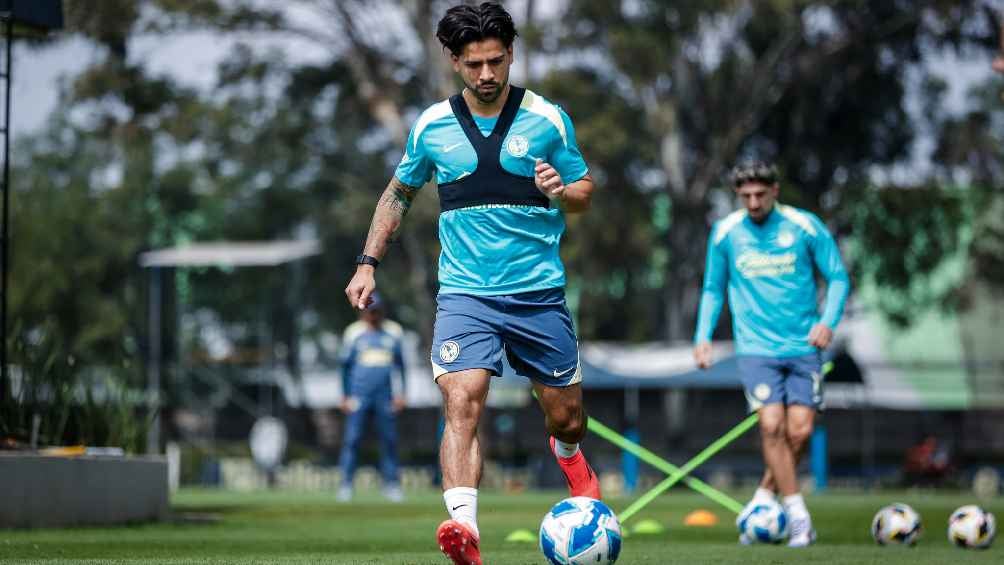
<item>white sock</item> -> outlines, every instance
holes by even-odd
[[[479,536],[479,531],[477,525],[477,489],[469,487],[455,487],[444,491],[443,495],[447,510],[451,518],[470,527],[474,532],[476,536]]]
[[[753,503],[757,504],[761,503],[772,502],[776,500],[776,496],[774,492],[768,489],[762,487],[758,487],[755,492],[751,501]]]
[[[801,493],[799,493],[783,497],[783,507],[792,520],[799,519],[809,519],[810,516]]]
[[[555,438],[554,451],[557,456],[563,458],[569,458],[575,455],[579,450],[579,443],[573,443],[571,444],[563,442],[557,438]]]

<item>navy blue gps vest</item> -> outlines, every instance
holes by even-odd
[[[547,197],[537,189],[533,178],[517,175],[503,169],[500,162],[502,144],[515,118],[524,97],[525,89],[510,85],[510,92],[492,132],[486,137],[480,131],[462,95],[454,95],[448,100],[462,129],[477,153],[478,163],[473,173],[451,182],[438,185],[442,212],[462,208],[485,205],[522,205],[549,208],[550,203]]]

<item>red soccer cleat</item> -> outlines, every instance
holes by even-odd
[[[437,530],[437,541],[442,552],[451,559],[455,565],[482,565],[480,554],[478,537],[465,525],[452,519],[448,519],[440,524]]]
[[[601,500],[600,486],[598,478],[586,460],[581,450],[571,457],[565,458],[557,456],[555,452],[555,439],[552,435],[549,439],[549,444],[565,477],[568,488],[571,496],[583,496]]]

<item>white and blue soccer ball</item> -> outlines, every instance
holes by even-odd
[[[950,516],[948,524],[948,537],[951,542],[959,547],[968,548],[984,549],[989,547],[993,541],[996,533],[996,527],[995,518],[993,514],[976,505],[966,505],[955,510]]]
[[[781,543],[788,535],[789,519],[781,504],[775,501],[765,501],[747,507],[739,516],[736,523],[741,534],[752,542],[767,543]]]
[[[912,546],[916,543],[922,532],[922,524],[920,516],[913,508],[908,505],[900,503],[896,503],[881,508],[874,516],[871,527],[871,533],[874,540],[880,545],[901,545]]]
[[[618,519],[611,509],[601,501],[587,497],[579,496],[564,499],[553,506],[542,521],[539,534],[539,547],[549,563],[556,565],[613,564],[617,560],[621,547],[621,531]]]

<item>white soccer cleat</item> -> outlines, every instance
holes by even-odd
[[[353,491],[351,487],[347,486],[343,486],[338,489],[336,496],[336,502],[350,502],[353,497]]]
[[[791,534],[789,540],[788,547],[799,548],[808,546],[815,543],[817,536],[816,532],[812,526],[811,519],[809,517],[791,520]]]
[[[759,498],[755,496],[747,502],[738,515],[735,522],[737,528],[744,518],[749,515],[756,506],[764,504],[777,502],[776,497],[765,498]]]
[[[383,488],[383,496],[389,501],[395,503],[399,503],[404,501],[404,494],[400,486],[395,485],[391,486]]]

